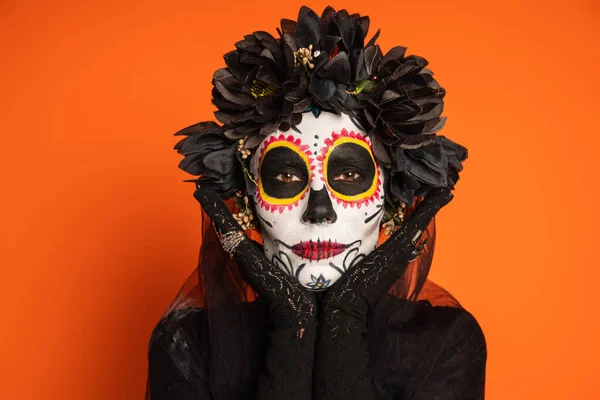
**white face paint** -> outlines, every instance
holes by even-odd
[[[374,159],[369,138],[355,126],[347,115],[324,112],[316,119],[311,112],[304,114],[302,121],[297,127],[301,134],[292,130],[285,132],[278,131],[266,137],[259,146],[250,163],[250,170],[257,179],[257,188],[252,197],[261,227],[265,253],[269,259],[309,289],[321,290],[330,286],[344,273],[375,248],[378,240],[380,222],[383,215],[383,172]]]

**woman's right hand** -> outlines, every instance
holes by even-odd
[[[293,329],[295,336],[299,338],[314,336],[316,329],[317,306],[314,294],[300,285],[298,281],[294,279],[268,260],[256,244],[243,231],[219,195],[210,189],[199,186],[193,195],[199,202],[206,213],[211,219],[223,247],[235,260],[243,278],[253,289],[257,294],[269,304],[271,320],[276,330],[284,330]],[[314,334],[308,336],[309,331]]]
[[[194,195],[212,221],[222,246],[234,259],[238,265],[241,276],[269,306],[269,318],[273,326],[269,334],[269,344],[265,353],[264,368],[261,368],[255,399],[260,400],[288,399],[293,400],[309,400],[313,398],[312,391],[313,366],[317,332],[317,310],[315,295],[303,287],[293,278],[268,260],[256,244],[247,237],[219,195],[210,189],[198,187]]]

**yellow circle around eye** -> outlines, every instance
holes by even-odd
[[[328,149],[323,164],[323,175],[330,191],[340,200],[348,202],[353,202],[362,201],[374,195],[377,189],[379,178],[379,170],[370,147],[367,143],[359,139],[343,137],[335,141]],[[342,194],[334,190],[329,183],[327,169],[330,156],[333,150],[338,146],[345,143],[352,143],[361,146],[367,150],[372,160],[375,167],[375,173],[370,187],[364,192],[350,196]]]
[[[259,168],[259,175],[258,185],[260,196],[265,202],[276,205],[290,205],[301,199],[306,191],[310,183],[312,171],[311,170],[308,158],[305,153],[300,150],[295,144],[285,141],[275,141],[268,145],[266,149],[264,150]],[[260,170],[262,167],[262,162],[265,158],[266,154],[273,149],[279,147],[285,147],[290,149],[300,156],[304,162],[308,172],[308,179],[306,185],[296,196],[289,198],[277,198],[269,196],[264,190],[260,176]]]

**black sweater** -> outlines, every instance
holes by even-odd
[[[367,333],[361,338],[346,343],[344,336],[337,341],[320,342],[317,334],[315,346],[298,347],[291,336],[270,332],[263,307],[255,303],[244,304],[254,330],[245,339],[248,348],[251,382],[244,386],[250,389],[242,393],[229,393],[227,398],[256,399],[261,388],[259,382],[260,370],[280,371],[269,384],[279,385],[272,398],[317,399],[389,399],[418,400],[433,399],[448,400],[452,399],[471,400],[484,398],[486,343],[480,326],[471,314],[462,308],[450,307],[433,307],[427,301],[411,302],[389,297],[370,314]],[[153,400],[172,399],[215,399],[217,394],[232,390],[222,378],[215,379],[211,361],[215,357],[226,357],[227,350],[211,349],[207,313],[201,309],[188,309],[171,315],[159,322],[154,331],[149,353],[148,397]],[[312,383],[304,381],[307,368],[312,375]],[[190,353],[183,357],[172,356],[177,351]],[[308,359],[314,365],[306,365]]]

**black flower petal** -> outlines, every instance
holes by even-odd
[[[265,31],[255,31],[236,43],[234,50],[224,55],[226,67],[217,70],[213,76],[212,102],[217,108],[215,116],[222,126],[212,122],[204,122],[184,129],[176,134],[188,136],[174,146],[184,156],[180,168],[200,177],[197,181],[212,186],[223,196],[230,196],[235,190],[245,187],[241,160],[237,151],[237,140],[244,138],[246,148],[252,150],[260,144],[265,136],[277,131],[289,130],[301,122],[303,113],[309,109],[347,114],[370,135],[374,156],[388,174],[385,184],[388,202],[397,199],[411,205],[415,196],[422,196],[434,187],[447,186],[453,188],[463,167],[462,163],[467,157],[467,149],[437,133],[444,127],[446,119],[443,115],[445,91],[435,79],[426,59],[416,55],[406,55],[406,47],[396,46],[384,54],[376,43],[380,30],[365,44],[370,25],[369,17],[327,7],[320,17],[308,7],[301,7],[297,21],[282,19],[278,38]]]
[[[324,102],[331,98],[335,92],[336,88],[336,84],[331,80],[323,79],[318,76],[314,76],[311,80],[309,86],[309,92],[319,101]]]
[[[319,16],[312,10],[306,6],[302,6],[299,12],[298,19],[298,23],[297,23],[294,36],[295,42],[298,48],[308,48],[310,45],[317,46],[320,40],[325,34],[325,28]]]
[[[216,191],[224,198],[230,198],[243,184],[242,168],[236,157],[237,145],[235,141],[230,141],[223,133],[222,128],[212,121],[195,124],[179,131],[175,135],[186,135],[173,148],[185,157],[179,162],[179,168],[193,175],[201,175],[196,182],[209,186]]]
[[[389,186],[388,193],[390,193],[401,201],[408,205],[412,205],[415,195],[416,191],[420,188],[421,184],[416,180],[410,176],[403,173],[398,172],[391,174],[389,181]]]
[[[447,159],[445,154],[439,141],[436,141],[427,145],[411,150],[403,150],[406,157],[407,174],[411,175],[416,180],[434,187],[442,187],[447,185]]]

